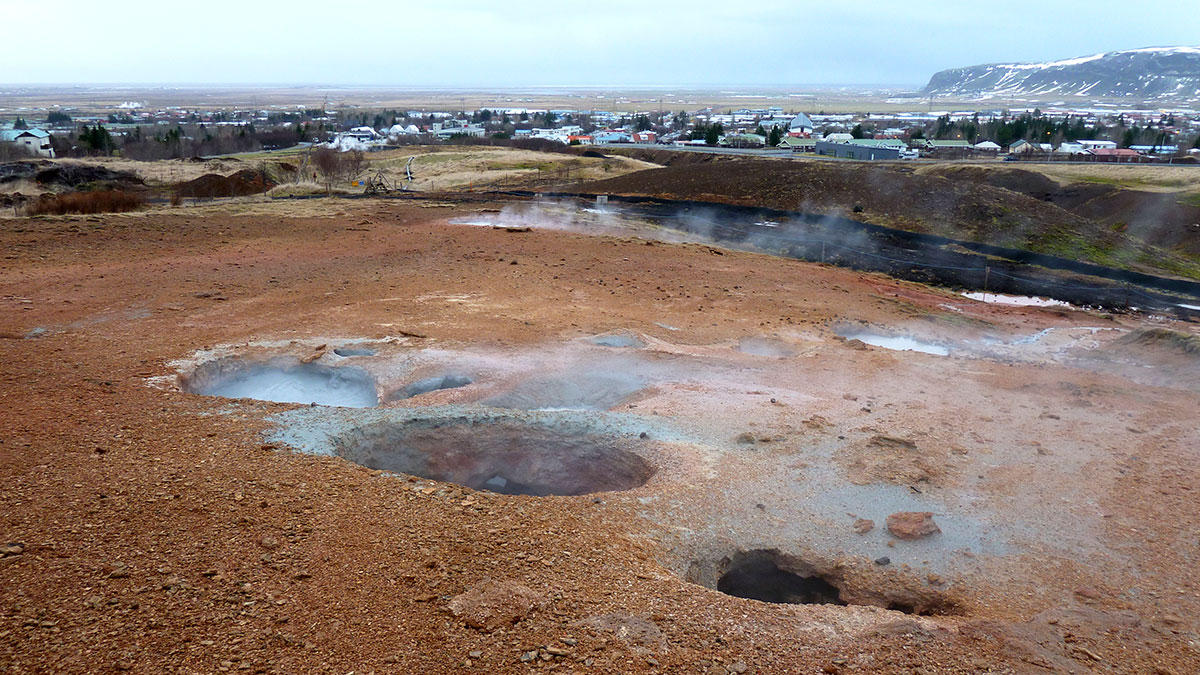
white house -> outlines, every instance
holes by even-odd
[[[32,154],[43,157],[55,157],[54,151],[51,145],[50,133],[40,129],[29,129],[23,130],[7,129],[0,131],[0,142],[6,142],[24,148]]]
[[[1017,154],[1033,152],[1038,148],[1032,143],[1024,139],[1020,139],[1009,145],[1008,150],[1009,154]]]
[[[799,113],[789,122],[787,135],[794,136],[801,136],[806,137],[811,135],[814,127],[811,119],[805,113]]]
[[[1117,149],[1117,142],[1106,140],[1082,140],[1082,139],[1077,142],[1082,146],[1084,150],[1109,149]]]
[[[438,139],[447,139],[457,136],[484,137],[486,133],[486,129],[481,126],[472,125],[466,120],[453,120],[443,123],[435,123],[431,130]]]
[[[974,145],[975,150],[983,152],[999,152],[1001,148],[999,145],[991,141],[984,141]]]
[[[415,124],[410,124],[406,126],[401,124],[396,124],[387,129],[387,135],[390,137],[394,137],[404,135],[415,135],[421,133],[419,128]]]

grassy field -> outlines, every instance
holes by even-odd
[[[623,157],[589,157],[497,147],[459,146],[414,146],[410,148],[368,154],[369,174],[380,172],[392,183],[403,184],[405,177],[404,169],[410,157],[415,157],[412,167],[415,177],[411,188],[423,191],[455,189],[520,187],[542,185],[553,182],[571,182],[613,177],[656,166],[650,163]],[[340,185],[346,189],[353,189],[348,185]]]
[[[350,181],[380,172],[391,182],[398,185],[404,183],[406,162],[414,156],[413,168],[416,178],[411,187],[417,191],[483,188],[520,188],[615,177],[657,165],[623,156],[593,157],[495,147],[463,146],[413,146],[405,149],[367,153],[367,166],[360,175],[338,181],[331,186],[334,192],[362,192]],[[151,187],[167,187],[211,173],[226,175],[245,169],[264,169],[282,183],[271,194],[278,196],[326,192],[324,181],[314,181],[308,172],[297,181],[281,179],[287,174],[276,169],[281,162],[298,167],[304,164],[305,148],[278,151],[249,153],[203,161],[165,160],[147,162],[118,158],[98,158],[57,160],[64,164],[80,163],[105,166],[113,170],[130,171],[138,175]],[[21,192],[26,195],[44,192],[45,188],[30,181],[18,181],[3,185],[3,192]]]
[[[964,162],[941,162],[919,165],[918,172],[924,169],[951,166],[967,166],[992,170],[1006,170],[1019,169],[1040,173],[1063,185],[1074,183],[1099,183],[1140,190],[1158,192],[1185,192],[1200,191],[1200,166],[1191,165],[1101,164],[1082,163],[1078,164],[1047,162],[1026,162],[1012,163],[968,161]]]

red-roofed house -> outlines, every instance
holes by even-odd
[[[1137,161],[1142,155],[1135,150],[1127,148],[1097,148],[1090,151],[1094,156],[1108,158],[1114,158],[1118,161]]]

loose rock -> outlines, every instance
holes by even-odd
[[[931,512],[897,512],[888,516],[886,522],[889,532],[897,538],[905,540],[916,540],[942,531],[933,520]]]
[[[855,520],[852,527],[855,533],[860,534],[865,534],[873,530],[875,526],[874,520],[860,518]]]
[[[451,599],[448,608],[452,615],[462,620],[470,627],[491,631],[502,626],[515,624],[546,603],[546,599],[525,586],[512,581],[496,581],[485,579],[461,594]]]

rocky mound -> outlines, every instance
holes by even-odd
[[[19,161],[0,164],[0,185],[15,182],[21,180],[33,180],[38,171],[53,165],[51,162],[43,160],[41,161]]]
[[[93,187],[126,187],[145,184],[135,172],[114,170],[98,165],[69,163],[71,164],[56,164],[38,171],[34,177],[39,184],[59,186],[74,189]]]
[[[1164,328],[1143,328],[1134,331],[1122,337],[1117,342],[1120,346],[1154,348],[1194,357],[1200,360],[1200,337]]]
[[[971,166],[948,165],[925,168],[922,173],[1006,189],[1058,206],[1084,218],[1115,228],[1136,239],[1158,247],[1176,249],[1193,256],[1200,256],[1200,202],[1192,195],[1129,189],[1101,183],[1074,183],[1062,186],[1041,173],[1020,169],[993,169]]]

